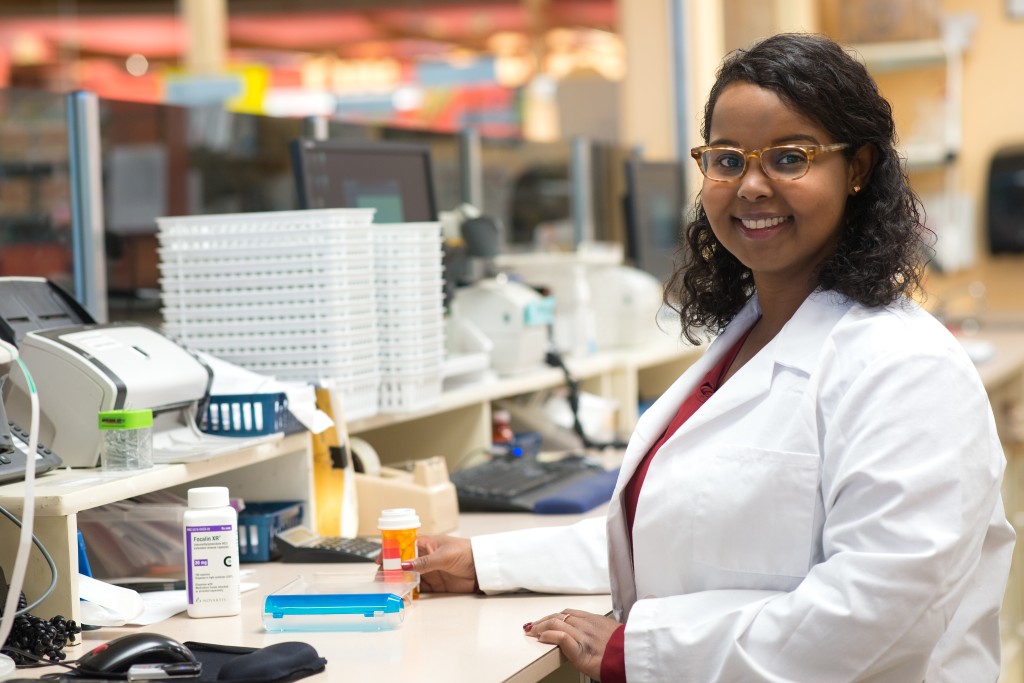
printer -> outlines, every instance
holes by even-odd
[[[506,376],[519,374],[545,367],[545,358],[550,345],[548,329],[553,323],[554,299],[541,295],[531,287],[501,275],[494,278],[484,279],[456,291],[452,306],[452,316],[472,322],[491,342],[490,361],[492,369],[500,375]]]
[[[32,375],[40,403],[40,442],[47,444],[70,467],[93,467],[98,466],[101,438],[98,422],[98,412],[121,409],[152,409],[154,416],[154,461],[175,462],[203,455],[214,455],[214,449],[223,449],[226,439],[234,448],[240,445],[238,440],[201,434],[195,424],[195,415],[209,394],[213,374],[209,367],[186,349],[152,328],[130,323],[76,325],[27,332],[19,342],[20,356]],[[27,385],[19,373],[12,373],[8,407],[11,419],[18,424],[29,424],[29,401]]]

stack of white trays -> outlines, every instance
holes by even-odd
[[[340,393],[346,419],[357,419],[377,414],[380,371],[374,267],[373,209],[321,209],[313,210],[157,218],[165,332],[189,346],[251,370],[287,381],[328,382]]]
[[[381,382],[380,389],[380,413],[406,412],[431,407],[440,400],[445,352],[443,294],[443,258],[440,226],[438,222],[374,224],[375,256],[375,276],[378,319]]]

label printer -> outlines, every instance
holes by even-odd
[[[240,445],[238,441],[201,434],[195,424],[195,415],[209,393],[213,375],[209,367],[189,351],[155,330],[138,324],[113,323],[80,325],[27,332],[19,343],[20,356],[32,374],[40,402],[40,442],[47,444],[70,467],[93,467],[98,466],[101,438],[97,420],[99,411],[150,408],[154,414],[154,461],[172,462],[212,455],[228,441],[233,448]],[[13,422],[27,426],[29,419],[28,388],[24,380],[12,374],[8,411]]]

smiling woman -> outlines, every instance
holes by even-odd
[[[810,280],[803,276],[796,288],[821,285],[868,305],[886,304],[899,295],[913,294],[919,287],[921,268],[931,252],[931,232],[922,225],[919,201],[911,189],[895,145],[895,128],[890,107],[863,66],[828,40],[815,50],[779,51],[785,40],[767,40],[755,54],[737,50],[723,65],[705,108],[703,136],[714,147],[742,145],[726,136],[758,137],[769,142],[748,142],[748,149],[766,145],[795,144],[816,150],[796,166],[809,177],[781,172],[771,179],[772,169],[786,159],[777,156],[766,168],[764,156],[754,175],[749,172],[748,155],[733,176],[709,168],[715,158],[708,146],[693,148],[694,157],[706,180],[687,234],[689,264],[678,270],[666,290],[666,302],[677,301],[690,341],[696,341],[695,330],[702,327],[714,333],[722,329],[754,291],[752,266],[727,247],[721,250],[726,221],[710,221],[710,210],[734,211],[733,219],[753,225],[791,198],[799,209],[813,212],[815,224],[833,221],[835,244],[811,264]],[[810,205],[800,198],[816,182],[834,183],[839,203],[828,218],[820,214],[824,207]],[[817,166],[846,170],[842,182],[830,180]],[[840,159],[815,158],[825,149],[841,151]],[[732,195],[735,200],[730,208],[720,205]],[[771,125],[758,117],[771,111]],[[812,191],[812,201],[822,201],[825,196]],[[801,228],[795,212],[790,227]]]
[[[577,668],[604,683],[658,680],[715,681],[871,681],[875,683],[994,681],[1000,672],[999,613],[1015,539],[999,496],[1004,461],[987,395],[965,350],[945,328],[912,301],[927,248],[918,207],[895,150],[891,110],[862,66],[833,42],[815,35],[776,35],[727,58],[705,109],[704,144],[693,153],[705,178],[694,221],[688,226],[689,256],[669,282],[666,300],[679,302],[682,333],[699,342],[701,331],[719,333],[701,357],[642,415],[626,451],[606,522],[462,539],[427,538],[412,565],[430,586],[478,584],[481,590],[612,591],[613,618],[571,609],[525,624],[526,634],[557,645]]]

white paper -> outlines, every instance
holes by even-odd
[[[146,626],[169,618],[187,610],[187,595],[185,590],[155,591],[141,594],[133,590],[120,587],[80,574],[78,579],[81,601],[81,623],[95,626]],[[239,587],[242,593],[256,589],[260,584],[253,582],[242,582]]]
[[[106,583],[85,575],[79,574],[79,592],[81,600],[81,621],[85,624],[99,626],[122,626],[142,614],[145,608],[141,596],[136,591]]]

